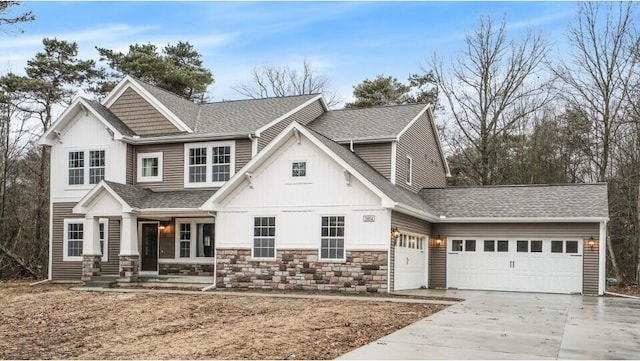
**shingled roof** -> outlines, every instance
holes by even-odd
[[[406,126],[422,112],[428,105],[425,103],[416,103],[412,104],[388,106],[364,108],[349,108],[341,110],[335,110],[325,113],[309,124],[310,128],[322,134],[335,141],[341,142],[353,140],[382,139],[387,139],[396,138]]]
[[[286,114],[314,98],[320,94],[313,94],[294,96],[225,101],[197,104],[168,91],[134,78],[133,79],[168,109],[192,129],[195,134],[220,135],[239,134],[249,134]]]
[[[504,186],[463,187],[455,187],[424,189],[419,192],[422,199],[437,211],[439,215],[443,215],[447,218],[590,218],[608,218],[608,210],[607,187],[606,183],[590,184],[532,185]]]
[[[107,108],[98,102],[97,101],[85,98],[82,98],[88,105],[98,113],[115,128],[122,134],[128,136],[132,136],[136,133],[132,130],[114,114]]]
[[[191,190],[171,191],[155,192],[145,188],[109,181],[103,181],[131,207],[141,209],[157,209],[168,208],[172,209],[179,208],[188,208],[197,209],[216,191],[210,190]]]

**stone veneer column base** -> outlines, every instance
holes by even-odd
[[[82,272],[81,281],[89,281],[93,277],[97,277],[101,275],[101,255],[83,255],[82,266]]]
[[[119,275],[120,277],[119,281],[126,282],[136,282],[139,275],[139,255],[120,255],[119,258]]]
[[[276,259],[271,261],[252,261],[250,249],[218,249],[216,257],[216,288],[249,288],[295,290],[317,290],[359,292],[372,292],[383,293],[387,291],[388,268],[387,259],[388,251],[347,251],[345,261],[318,261],[318,250],[278,250]]]

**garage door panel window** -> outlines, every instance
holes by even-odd
[[[475,252],[476,248],[476,241],[474,240],[466,240],[465,243],[465,251],[470,252]]]
[[[529,252],[528,241],[524,240],[518,240],[517,243],[517,252]]]
[[[484,240],[484,252],[495,252],[495,241],[493,240]]]
[[[534,253],[540,253],[542,252],[543,242],[540,240],[532,240],[531,243],[531,252]]]
[[[509,248],[509,241],[505,240],[498,240],[497,243],[498,246],[497,249],[498,252],[508,252]]]
[[[576,241],[566,241],[566,253],[578,253],[578,242]]]
[[[562,253],[563,251],[563,241],[552,241],[551,244],[551,252],[554,253]]]
[[[452,246],[451,250],[454,252],[459,252],[463,251],[463,241],[461,240],[453,240],[452,242]]]

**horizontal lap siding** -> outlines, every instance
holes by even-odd
[[[428,114],[426,111],[400,138],[397,144],[396,161],[396,184],[416,192],[425,187],[442,187],[446,185],[446,174],[444,166]],[[412,181],[411,185],[406,185],[407,155],[412,156]]]
[[[429,242],[429,274],[429,288],[446,288],[446,246],[444,242],[440,244],[437,243],[436,238],[431,238]]]
[[[175,247],[176,243],[175,238],[175,218],[171,218],[173,220],[160,222],[160,226],[164,226],[166,228],[160,231],[159,248],[159,258],[164,258],[173,259],[175,256]]]
[[[391,222],[392,227],[397,227],[401,232],[405,231],[406,232],[422,235],[431,235],[431,225],[429,222],[404,214],[393,211],[392,213]]]
[[[135,153],[133,159],[134,184],[157,191],[162,191],[179,190],[184,189],[184,143],[171,143],[169,144],[147,145],[139,145],[135,147]],[[163,152],[163,178],[162,182],[137,182],[137,155],[141,153],[152,153],[155,152]]]
[[[53,210],[52,247],[52,278],[55,280],[80,280],[81,274],[82,262],[63,262],[63,248],[64,218],[74,218],[83,219],[84,216],[72,213],[72,208],[77,204],[74,202],[68,202],[64,203],[52,203]]]
[[[120,242],[120,218],[109,218],[108,229],[108,262],[102,264],[101,274],[105,275],[118,275],[119,271],[119,264]]]
[[[599,277],[599,248],[597,239],[593,249],[589,249],[588,240],[585,240],[583,246],[584,246],[583,265],[583,294],[590,295],[598,295]]]
[[[135,148],[132,144],[127,144],[126,165],[126,183],[131,185],[135,184],[136,171]]]
[[[506,237],[513,236],[549,238],[553,237],[566,238],[588,238],[592,236],[596,237],[599,233],[599,223],[490,223],[475,224],[471,223],[440,223],[432,225],[432,233],[434,236],[439,235],[442,237],[461,236],[466,237]]]
[[[132,89],[128,89],[108,108],[138,135],[145,135],[162,134],[180,132],[177,128],[157,110]]]
[[[268,144],[289,125],[294,121],[299,123],[305,125],[318,117],[324,113],[324,108],[320,100],[319,100],[312,103],[295,113],[263,131],[258,140],[258,151],[260,151]]]
[[[252,159],[252,141],[249,139],[240,139],[236,140],[235,147],[235,171],[237,172]]]
[[[370,165],[386,178],[391,181],[391,142],[385,143],[359,144],[354,144],[354,153]]]

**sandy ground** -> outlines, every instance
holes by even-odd
[[[136,294],[110,294],[70,291],[64,285],[43,285],[32,287],[20,282],[0,282],[0,358],[7,359],[332,359],[438,311],[447,306],[337,300],[322,300],[263,298],[216,295],[199,296]]]

